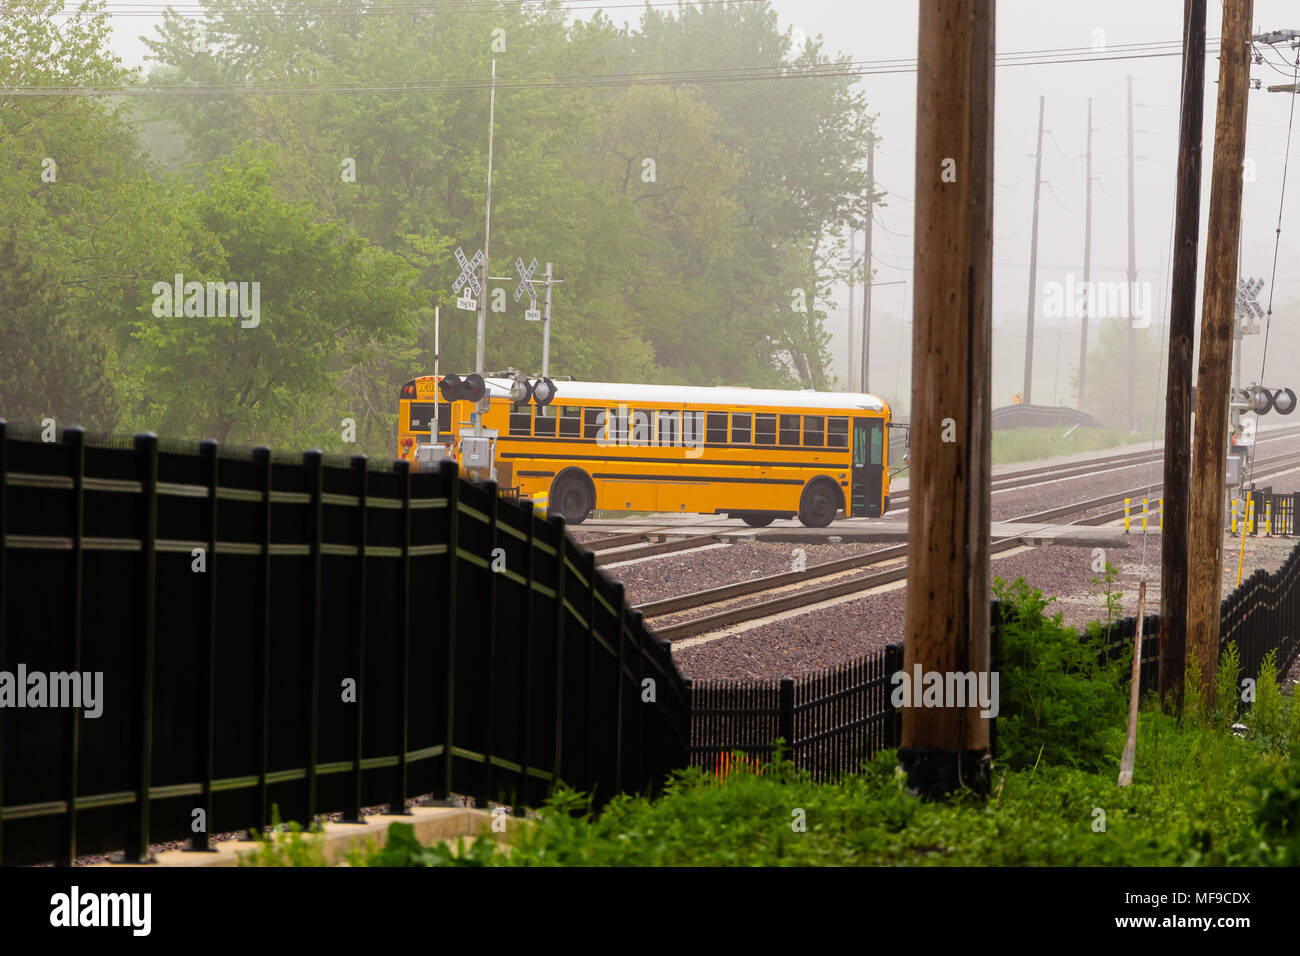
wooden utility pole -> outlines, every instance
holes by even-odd
[[[1183,43],[1183,64],[1175,224],[1175,235],[1169,336],[1164,451],[1164,508],[1163,512],[1159,689],[1162,702],[1181,714],[1186,651],[1186,624],[1188,589],[1187,527],[1191,428],[1192,353],[1195,330],[1195,282],[1197,277],[1206,32],[1206,0],[1185,0]]]
[[[918,65],[912,409],[914,470],[909,527],[910,553],[904,655],[904,672],[985,674],[989,671],[990,575],[988,547],[990,510],[992,196],[993,179],[995,4],[990,0],[931,0],[921,4]],[[899,763],[913,791],[931,796],[963,787],[987,793],[990,773],[990,720],[981,717],[979,701],[935,707],[913,706],[904,706]]]
[[[1187,635],[1189,653],[1196,653],[1209,702],[1218,666],[1223,530],[1223,502],[1231,353],[1236,285],[1249,72],[1252,0],[1224,0],[1220,47],[1220,65],[1197,385],[1193,464],[1189,518],[1189,561]]]
[[[868,198],[867,217],[864,234],[863,328],[860,376],[861,380],[861,392],[865,393],[869,389],[871,321],[872,276],[872,246],[874,218],[874,159],[875,137],[873,133],[868,140]]]
[[[854,274],[856,267],[856,250],[855,246],[856,230],[850,226],[849,235],[849,267],[848,282],[849,302],[847,328],[848,341],[847,346],[846,391],[853,391],[855,386],[854,365],[854,328],[856,321],[856,317],[854,289]]]
[[[1031,395],[1035,315],[1037,295],[1036,278],[1038,243],[1042,148],[1043,143],[1045,98],[1040,95],[1040,102],[1035,169],[1034,196],[1032,219],[1027,316],[1027,333],[1022,402],[1027,405],[1032,403]]]
[[[1090,290],[1090,274],[1092,219],[1092,132],[1092,99],[1088,98],[1087,114],[1085,213],[1085,242],[1083,266],[1083,281],[1085,288]],[[1081,317],[1081,332],[1078,397],[1077,405],[1079,410],[1083,410],[1085,393],[1087,360],[1088,322],[1091,305],[1091,291],[1086,294]]]
[[[1135,201],[1133,101],[1132,75],[1127,77],[1127,150],[1128,154],[1127,175],[1128,199],[1128,291],[1130,304],[1136,300],[1138,274],[1135,263]],[[1127,340],[1126,413],[1128,420],[1127,425],[1128,429],[1137,430],[1136,397],[1135,387],[1136,379],[1136,333],[1131,314],[1128,321]]]

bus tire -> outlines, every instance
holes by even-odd
[[[548,513],[562,516],[568,525],[580,525],[590,514],[594,505],[594,488],[589,477],[578,469],[571,469],[561,473],[552,483],[548,501]]]
[[[768,526],[774,521],[776,517],[775,513],[751,512],[739,516],[744,523],[751,527],[759,528]]]
[[[842,505],[842,497],[837,486],[827,479],[817,478],[810,482],[805,488],[800,500],[799,520],[805,527],[820,528],[829,526],[835,518],[838,510]]]

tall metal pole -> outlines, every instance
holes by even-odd
[[[1023,403],[1027,405],[1032,404],[1032,378],[1035,314],[1037,294],[1036,283],[1041,177],[1042,146],[1043,142],[1045,97],[1040,96],[1040,103],[1035,170],[1034,197],[1032,219],[1027,316],[1027,335],[1024,372]]]
[[[547,261],[546,270],[545,313],[544,318],[542,364],[542,376],[547,377],[549,372],[552,290],[552,263]]]
[[[994,0],[930,0],[920,5],[917,107],[914,315],[912,401],[914,479],[910,487],[909,560],[903,673],[974,673],[989,682],[990,572],[988,548],[990,511],[992,206],[994,113]],[[912,791],[934,795],[965,787],[987,794],[990,772],[990,723],[977,702],[946,700],[938,707],[919,706],[918,686],[904,702],[898,762]],[[955,162],[956,180],[945,182],[943,171]]]
[[[475,370],[480,375],[485,375],[485,335],[490,249],[490,233],[493,159],[496,68],[493,59],[490,101],[488,169],[486,198],[484,253],[482,265],[482,281],[477,321]]]
[[[1158,684],[1161,700],[1181,710],[1185,668],[1188,585],[1188,501],[1191,421],[1192,354],[1196,315],[1195,311],[1201,171],[1207,0],[1185,0],[1183,66],[1174,250],[1168,355],[1164,451],[1164,492],[1161,574],[1162,611]]]
[[[868,139],[868,213],[864,235],[863,325],[860,368],[861,392],[865,393],[869,391],[872,286],[873,282],[872,265],[873,232],[874,214],[874,157],[875,137],[873,133]]]
[[[1250,59],[1252,0],[1224,0],[1220,47],[1220,63],[1212,177],[1198,368],[1188,536],[1189,567],[1187,613],[1188,654],[1196,654],[1209,703],[1216,678],[1220,641],[1220,601],[1222,577],[1223,513],[1228,397],[1239,237]]]
[[[854,328],[856,321],[854,278],[854,271],[856,267],[856,250],[855,246],[856,230],[850,227],[849,234],[849,258],[850,262],[848,280],[849,303],[847,329],[848,340],[847,345],[847,357],[846,380],[848,390],[852,390],[855,382],[854,373]]]
[[[1091,304],[1090,270],[1092,227],[1092,114],[1092,99],[1089,97],[1087,111],[1085,215],[1085,242],[1083,266],[1083,282],[1086,290],[1081,319],[1081,331],[1078,396],[1078,407],[1081,412],[1084,406],[1087,364],[1088,323]]]
[[[435,306],[435,335],[434,358],[434,376],[437,381],[439,372],[440,345],[439,347],[440,323],[440,310],[438,306]]]
[[[1128,197],[1128,263],[1129,303],[1135,302],[1136,284],[1138,278],[1135,263],[1135,204],[1133,126],[1133,106],[1132,75],[1127,77],[1127,138],[1128,160],[1127,175]],[[1131,315],[1128,321],[1127,342],[1126,411],[1129,429],[1136,430],[1138,425],[1135,390],[1136,374],[1136,332]]]

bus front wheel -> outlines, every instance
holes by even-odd
[[[814,481],[806,487],[801,497],[799,519],[804,526],[814,528],[827,527],[832,523],[840,506],[840,496],[837,488],[825,481]]]
[[[593,505],[592,497],[585,483],[573,477],[563,477],[553,485],[548,503],[551,513],[562,515],[567,525],[579,525],[590,515]]]

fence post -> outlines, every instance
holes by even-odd
[[[884,701],[888,704],[892,704],[891,688],[893,675],[903,669],[903,644],[891,643],[886,645],[885,654],[885,678]],[[902,720],[902,708],[894,708],[892,714],[887,720],[887,728],[885,749],[897,748],[901,742]]]
[[[555,590],[556,614],[556,647],[555,680],[556,694],[555,713],[553,786],[562,780],[563,711],[565,692],[564,656],[566,613],[565,609],[566,549],[565,520],[560,514],[550,514],[547,520],[558,530],[557,559],[557,576]]]
[[[80,672],[84,605],[84,516],[85,508],[84,489],[85,467],[84,432],[80,427],[74,426],[64,430],[64,442],[68,449],[70,471],[73,482],[72,497],[72,555],[69,571],[68,592],[72,600],[70,629],[67,648],[70,673]],[[65,781],[67,797],[67,824],[63,862],[67,867],[75,864],[78,820],[79,754],[81,708],[70,708],[67,716]]]
[[[457,618],[459,521],[459,478],[456,463],[448,458],[439,465],[440,475],[445,485],[448,511],[447,571],[444,630],[447,636],[446,712],[444,755],[444,797],[450,799],[453,792],[453,760],[456,638],[459,631]]]
[[[190,850],[198,852],[213,851],[210,842],[213,820],[212,782],[214,777],[216,674],[217,609],[216,550],[219,471],[217,442],[210,440],[200,442],[199,451],[203,477],[207,488],[205,519],[206,577],[204,616],[206,620],[206,652],[203,664],[205,672],[202,687],[205,726],[201,746],[200,764],[203,775],[201,799],[204,827],[201,833],[192,838]]]
[[[794,715],[795,682],[793,678],[783,677],[780,682],[778,704],[779,711],[778,722],[778,736],[785,741],[789,760],[795,763],[795,738]]]
[[[147,432],[135,435],[134,447],[137,454],[142,496],[141,555],[139,567],[139,647],[136,660],[139,680],[135,727],[138,747],[134,769],[136,776],[136,805],[128,823],[126,849],[120,862],[154,862],[149,846],[152,758],[153,688],[155,648],[157,569],[156,557],[157,529],[158,440],[156,435]]]
[[[1002,609],[1001,602],[995,600],[991,605],[990,652],[990,683],[992,673],[1000,673],[1003,630],[1002,625]],[[996,745],[997,741],[997,720],[995,716],[989,718],[989,752],[995,761],[997,757]],[[1001,683],[999,678],[999,688]]]
[[[625,585],[621,582],[614,584],[616,612],[616,637],[617,647],[616,672],[614,683],[615,699],[615,761],[614,792],[623,792],[623,766],[624,732],[623,710],[624,692],[623,684],[624,672],[624,647],[627,634],[625,596]]]
[[[635,689],[637,705],[633,712],[636,728],[635,740],[636,746],[636,766],[635,777],[640,787],[646,776],[644,735],[645,721],[645,702],[642,698],[645,667],[645,649],[643,644],[646,634],[642,612],[632,611],[634,629],[637,636],[635,647],[636,666]],[[689,759],[691,736],[694,729],[694,697],[691,683],[688,678],[685,682],[688,718],[687,729],[687,750]]]
[[[303,453],[303,462],[310,501],[309,538],[310,586],[311,596],[308,634],[311,640],[311,653],[309,677],[308,753],[306,780],[307,802],[307,826],[315,820],[317,805],[317,775],[319,748],[319,728],[321,633],[323,512],[323,452],[318,448]]]
[[[7,559],[6,535],[7,531],[7,424],[5,419],[0,416],[0,661],[7,661],[6,631]],[[4,711],[0,709],[0,865],[3,865],[4,855],[3,824],[4,790],[5,718]]]
[[[264,831],[270,824],[269,790],[267,779],[269,772],[271,615],[271,567],[270,552],[272,509],[271,491],[272,481],[271,451],[268,446],[258,446],[253,453],[262,501],[259,532],[260,554],[259,580],[262,634],[259,697],[259,740],[258,811],[259,829]]]
[[[499,495],[496,481],[488,481],[483,486],[489,497],[488,516],[489,543],[487,584],[488,598],[486,630],[488,643],[486,684],[482,691],[485,703],[483,777],[480,805],[486,808],[492,793],[492,754],[494,745],[495,691],[495,666],[498,618],[496,613],[497,595],[495,563],[494,554],[498,544],[498,528]]]
[[[596,594],[596,563],[595,552],[588,550],[582,553],[588,589],[587,614],[588,635],[586,645],[585,716],[584,727],[586,743],[585,750],[585,762],[586,784],[594,793],[596,788],[596,772],[594,766],[594,746],[595,730],[593,726],[593,700],[595,693],[595,678],[594,669],[598,632],[596,626],[597,599]]]
[[[399,736],[398,763],[393,793],[389,801],[389,815],[411,815],[406,806],[408,790],[408,766],[410,710],[411,584],[411,466],[409,460],[399,459],[393,464],[400,490],[400,569],[398,579],[398,599],[400,603],[400,632],[401,654],[398,665],[401,724]]]
[[[522,697],[520,709],[520,773],[519,792],[513,803],[515,814],[523,816],[528,794],[528,772],[530,764],[531,705],[531,667],[532,637],[535,624],[535,596],[534,589],[535,567],[535,526],[537,519],[532,502],[522,499],[519,504],[523,510],[526,531],[525,606],[519,669],[519,680]]]
[[[368,521],[368,479],[367,456],[360,454],[351,457],[350,464],[357,503],[355,533],[357,537],[356,590],[353,596],[354,621],[352,655],[356,684],[355,746],[352,772],[353,780],[352,794],[353,804],[339,822],[360,824],[365,822],[362,812],[363,792],[363,773],[364,709],[366,702],[365,668],[367,579],[366,568]]]

